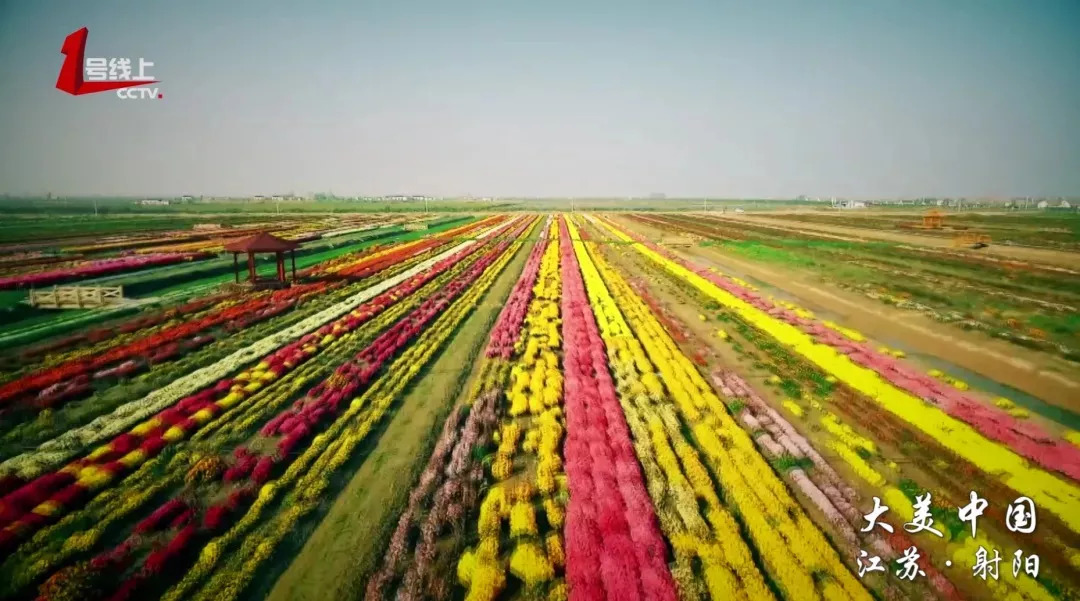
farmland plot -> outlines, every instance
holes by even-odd
[[[115,337],[84,331],[45,339],[34,357],[0,380],[0,597],[18,599],[322,599],[612,599],[1069,599],[1080,582],[1080,436],[1044,416],[1025,416],[1008,398],[988,403],[982,390],[944,372],[930,373],[895,349],[874,347],[862,334],[644,237],[633,224],[674,226],[679,218],[520,214],[481,217],[319,261],[285,291],[201,295],[173,309],[150,309],[118,322]]]

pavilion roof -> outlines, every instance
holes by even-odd
[[[301,245],[299,243],[279,238],[271,234],[265,232],[261,232],[256,235],[229,243],[224,246],[225,250],[232,252],[278,252],[296,249]]]

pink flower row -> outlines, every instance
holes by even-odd
[[[533,290],[546,244],[541,241],[534,246],[521,276],[515,285],[491,332],[485,353],[486,357],[499,357],[507,359],[511,356],[515,345],[521,334],[521,327],[533,295]]]
[[[97,260],[66,268],[16,275],[0,279],[0,289],[9,289],[52,284],[70,280],[92,277],[147,267],[166,265],[191,260],[206,259],[214,255],[206,253],[160,253],[155,254],[104,259]]]

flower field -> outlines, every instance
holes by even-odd
[[[642,230],[679,221],[668,216],[517,213],[428,221],[424,228],[405,229],[399,217],[303,220],[279,226],[292,240],[353,240],[312,254],[291,284],[273,291],[210,286],[171,301],[38,336],[0,373],[0,598],[50,600],[212,600],[360,598],[376,601],[443,599],[666,600],[1074,599],[1080,591],[1080,438],[1069,425],[1020,410],[1019,404],[869,339],[842,319],[827,319]],[[68,248],[90,259],[82,265],[60,264],[24,250],[13,256],[12,286],[108,274],[110,269],[178,269],[152,260],[201,252],[213,263],[223,237],[189,233],[158,236],[137,233]],[[1026,532],[1012,506],[1028,498],[1039,522]],[[999,578],[979,576],[987,551],[1001,553]]]
[[[182,262],[208,258],[212,255],[204,253],[184,253],[157,253],[111,259],[104,259],[72,263],[68,268],[57,268],[50,266],[46,269],[0,278],[0,289],[23,288],[53,284],[77,279]]]

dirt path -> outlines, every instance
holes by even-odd
[[[781,217],[740,214],[724,214],[722,219],[734,223],[741,221],[797,232],[803,231],[828,233],[845,237],[889,241],[908,244],[952,249],[953,242],[950,238],[921,235],[913,233],[892,232],[865,228],[817,223],[785,220]],[[1042,263],[1076,269],[1080,268],[1080,253],[1076,253],[1031,247],[998,245],[991,243],[989,247],[976,251],[971,251],[971,254],[988,254],[1037,263]],[[720,217],[714,214],[710,214],[714,218]]]
[[[940,358],[968,370],[1074,412],[1080,411],[1080,381],[1074,376],[1075,366],[1051,356],[937,322],[921,314],[893,308],[853,293],[842,290],[797,273],[765,266],[725,254],[712,247],[671,248],[678,254],[690,259],[714,265],[723,272],[738,271],[794,296],[797,303],[813,311],[827,311],[838,315],[840,323],[879,340],[896,340],[915,351]],[[617,216],[617,223],[654,239],[659,235],[657,229]]]
[[[466,381],[479,363],[468,356],[472,348],[479,355],[481,347],[527,260],[532,245],[528,243],[521,247],[474,310],[459,327],[419,381],[408,389],[382,435],[298,553],[265,597],[270,601],[293,601],[361,598],[365,582],[361,581],[378,563],[411,489],[427,461],[447,415],[458,399],[467,394]]]

